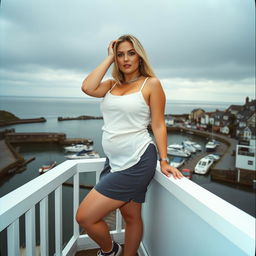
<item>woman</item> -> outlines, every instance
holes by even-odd
[[[157,162],[157,153],[156,148],[148,132],[147,127],[151,120],[151,125],[160,158],[161,171],[168,176],[172,173],[175,178],[181,178],[182,174],[177,169],[172,167],[168,164],[167,151],[167,137],[164,117],[165,101],[165,95],[160,83],[149,64],[146,54],[138,39],[130,35],[125,35],[116,40],[112,41],[108,48],[108,57],[83,80],[82,90],[87,94],[94,97],[103,97],[101,105],[104,121],[102,143],[104,151],[107,157],[104,169],[99,182],[83,200],[77,212],[76,221],[86,230],[88,234],[100,247],[99,256],[109,255],[114,256],[121,255],[121,246],[111,240],[107,224],[101,219],[118,207],[125,221],[125,237],[124,256],[135,256],[141,240],[143,231],[143,225],[141,217],[141,206],[144,201],[147,187],[154,175]],[[104,76],[113,62],[114,64],[112,75],[114,79],[101,82]]]

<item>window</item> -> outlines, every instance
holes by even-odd
[[[253,165],[253,161],[252,160],[248,160],[248,165]]]

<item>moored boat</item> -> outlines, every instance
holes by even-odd
[[[183,140],[183,145],[189,145],[195,148],[197,152],[198,151],[201,151],[202,149],[201,145],[200,145],[197,143],[193,141],[189,140],[185,140],[184,142]]]
[[[98,153],[94,151],[91,151],[89,152],[85,150],[83,150],[75,154],[69,155],[64,156],[68,159],[83,159],[98,158],[100,157]]]
[[[192,170],[188,169],[182,169],[181,173],[185,176],[184,177],[188,178],[189,179],[193,178],[192,177]]]
[[[39,173],[42,174],[48,171],[57,165],[57,162],[55,161],[50,161],[48,162],[47,162],[39,168]]]
[[[192,154],[190,152],[185,149],[183,149],[183,146],[178,144],[172,144],[167,147],[167,154],[171,156],[187,157],[188,157]]]
[[[207,152],[211,152],[215,150],[218,145],[218,143],[214,140],[210,140],[212,141],[208,141],[208,143],[206,145],[206,150]]]
[[[206,174],[209,170],[211,166],[214,162],[215,161],[211,158],[203,157],[203,158],[199,160],[199,161],[196,165],[194,171],[195,173],[200,174]]]
[[[76,144],[69,146],[64,147],[65,150],[69,152],[79,152],[83,150],[87,150],[85,151],[89,152],[93,150],[93,146],[92,145],[88,145],[80,143],[78,144]]]
[[[184,158],[180,157],[175,157],[170,161],[170,165],[176,168],[178,168],[184,164],[185,160]]]

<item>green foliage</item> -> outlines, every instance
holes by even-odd
[[[19,118],[13,114],[9,112],[1,110],[0,111],[0,120],[3,121],[12,121],[19,120]]]

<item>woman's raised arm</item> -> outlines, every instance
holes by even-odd
[[[95,97],[104,97],[107,92],[112,86],[114,81],[110,79],[103,82],[101,82],[104,76],[111,65],[114,61],[114,57],[113,48],[115,41],[111,41],[108,48],[108,57],[97,67],[85,78],[82,84],[82,91],[88,95]]]

